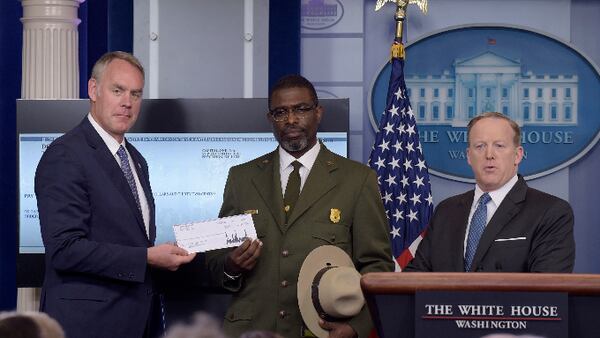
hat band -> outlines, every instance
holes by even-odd
[[[320,281],[325,273],[329,270],[339,266],[329,266],[321,269],[315,276],[312,283],[311,288],[311,296],[313,305],[316,311],[320,318],[326,321],[332,322],[336,322],[341,320],[341,318],[337,318],[327,314],[321,305],[319,298],[319,285]]]

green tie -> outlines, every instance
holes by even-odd
[[[300,192],[300,187],[301,181],[300,174],[299,170],[302,165],[299,161],[295,161],[291,163],[294,168],[288,179],[284,196],[284,210],[286,213],[286,221],[291,214],[294,207],[298,199]]]

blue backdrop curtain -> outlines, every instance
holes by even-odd
[[[81,5],[79,12],[79,16],[82,21],[79,27],[79,38],[80,84],[80,96],[87,99],[87,81],[91,73],[91,70],[96,60],[103,54],[109,51],[114,51],[118,50],[133,53],[133,0],[88,1]]]
[[[14,309],[16,302],[15,271],[16,249],[16,151],[15,117],[16,99],[20,96],[22,27],[19,20],[23,14],[20,1],[10,1],[2,0],[0,4],[0,62],[0,196],[0,310]]]
[[[270,89],[281,76],[288,74],[299,74],[301,70],[300,55],[301,55],[300,34],[301,0],[271,0],[269,4],[269,58],[268,65],[269,75],[268,77],[269,81],[268,88]]]

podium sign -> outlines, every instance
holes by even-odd
[[[526,334],[542,338],[568,338],[568,297],[566,293],[556,292],[538,292],[534,293],[518,292],[456,292],[434,291],[416,291],[415,296],[415,338],[443,337],[452,338],[467,338],[494,337],[498,334],[503,334],[501,337],[511,334],[518,336]]]

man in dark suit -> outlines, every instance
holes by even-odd
[[[222,286],[234,292],[233,299],[225,317],[224,330],[232,337],[238,337],[241,333],[252,330],[263,330],[275,332],[287,338],[299,337],[310,334],[303,325],[297,299],[297,281],[302,262],[313,249],[322,245],[334,245],[341,248],[349,255],[360,273],[393,270],[386,218],[377,185],[375,172],[366,166],[334,154],[317,140],[317,131],[323,112],[312,84],[300,75],[290,75],[279,80],[271,90],[268,117],[279,145],[278,149],[249,162],[232,168],[229,173],[220,216],[248,213],[252,214],[259,240],[245,242],[237,249],[210,253],[207,258],[212,274]],[[321,326],[330,332],[329,337],[367,337],[373,325],[365,306],[357,316],[347,321],[322,322]]]
[[[40,309],[56,319],[63,327],[69,338],[112,337],[156,337],[162,332],[161,302],[153,280],[154,268],[173,270],[193,259],[186,251],[171,244],[154,245],[155,235],[154,203],[150,186],[147,163],[142,156],[123,136],[136,121],[140,110],[144,83],[144,69],[134,56],[123,52],[111,52],[102,56],[94,66],[88,85],[90,112],[78,126],[53,142],[45,151],[36,171],[35,182],[42,236],[46,252],[46,266]]]
[[[463,271],[502,272],[572,272],[575,258],[575,247],[573,235],[573,213],[569,204],[562,199],[528,187],[523,178],[517,174],[519,164],[523,158],[520,129],[516,123],[500,113],[485,113],[469,121],[467,157],[475,176],[476,185],[474,190],[444,200],[436,208],[425,237],[418,248],[415,257],[404,271],[458,272]]]

